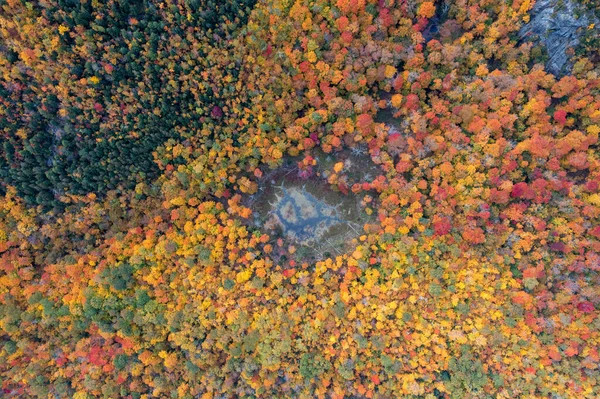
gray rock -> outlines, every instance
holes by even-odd
[[[599,22],[595,17],[573,1],[567,0],[537,0],[530,13],[530,22],[523,26],[519,32],[520,40],[537,40],[546,47],[549,57],[545,68],[554,75],[561,75],[571,70],[570,57],[567,53],[567,49],[577,46],[583,30],[587,28],[590,24]]]

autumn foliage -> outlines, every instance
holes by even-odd
[[[600,397],[598,376],[600,337],[600,156],[600,68],[594,60],[579,53],[572,76],[557,77],[546,72],[528,42],[517,41],[515,33],[528,17],[530,1],[266,0],[255,2],[171,1],[10,1],[0,2],[0,190],[0,397],[205,398],[367,398]],[[251,222],[253,213],[244,199],[264,189],[262,175],[294,156],[300,178],[311,179],[318,152],[332,157],[330,182],[334,189],[357,197],[376,220],[361,230],[347,253],[311,262],[283,237],[269,236]],[[380,174],[346,186],[344,165],[334,160],[341,151],[364,151],[379,168]]]

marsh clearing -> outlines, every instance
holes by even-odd
[[[312,156],[315,160],[315,165],[310,165],[308,173],[297,165],[301,158],[291,158],[285,161],[283,165],[265,174],[258,183],[258,192],[248,197],[244,202],[253,210],[252,225],[267,234],[275,241],[282,239],[288,248],[290,244],[296,249],[294,258],[299,261],[317,260],[346,253],[352,244],[352,240],[363,234],[365,224],[375,222],[375,217],[367,211],[367,205],[364,201],[365,193],[354,194],[351,190],[341,190],[335,185],[330,184],[327,179],[334,171],[334,165],[342,163],[344,168],[337,174],[345,181],[344,186],[350,187],[356,183],[370,182],[382,171],[371,159],[366,148],[358,147],[328,154],[316,150]]]

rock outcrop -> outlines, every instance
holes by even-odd
[[[562,75],[569,72],[571,66],[570,62],[571,56],[568,49],[576,47],[584,30],[590,25],[598,22],[591,12],[586,11],[585,8],[570,0],[537,0],[530,13],[530,22],[522,27],[519,33],[521,40],[537,40],[546,47],[549,58],[546,64],[546,69],[555,75]]]

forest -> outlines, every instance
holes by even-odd
[[[309,398],[329,399],[600,398],[600,2],[589,0],[0,0],[0,398],[150,399]]]

